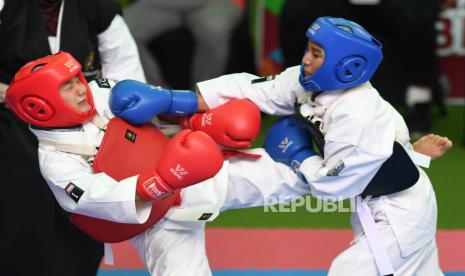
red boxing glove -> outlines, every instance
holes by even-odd
[[[170,195],[175,190],[190,186],[215,176],[221,168],[223,163],[223,157],[216,144],[207,134],[199,131],[183,130],[175,135],[167,145],[162,154],[156,168],[146,171],[138,176],[136,189],[137,193],[145,200],[158,200]]]
[[[200,130],[205,132],[219,144],[227,148],[242,149],[250,147],[252,143],[256,138],[260,131],[261,117],[260,110],[255,104],[248,100],[244,99],[235,99],[203,113],[198,113],[186,118],[181,121],[181,127],[196,130]]]

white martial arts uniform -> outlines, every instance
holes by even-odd
[[[390,104],[383,100],[369,82],[345,91],[325,91],[311,100],[312,93],[306,93],[298,81],[299,65],[288,69],[274,77],[261,78],[245,73],[228,75],[196,84],[210,109],[233,98],[248,98],[258,105],[265,113],[279,115],[293,114],[295,101],[301,102],[300,112],[304,117],[313,116],[313,122],[320,121],[320,129],[325,138],[324,159],[318,156],[311,157],[302,162],[300,170],[307,180],[313,196],[352,198],[361,194],[383,163],[391,156],[395,140],[408,149],[412,149],[409,140],[408,130],[401,116]],[[394,269],[396,275],[443,275],[439,268],[435,239],[437,215],[435,195],[427,175],[418,167],[420,178],[413,187],[397,193],[368,200],[368,205],[376,223],[376,227]],[[355,236],[351,246],[334,260],[328,275],[375,275],[379,274],[358,217],[354,213],[351,220]]]
[[[205,213],[213,213],[209,220],[215,219],[219,212],[229,209],[260,206],[276,201],[277,196],[288,195],[287,200],[293,200],[310,191],[308,185],[297,177],[287,166],[275,162],[262,149],[250,150],[250,152],[263,155],[260,159],[245,159],[235,158],[225,162],[221,170],[214,178],[181,190],[181,204],[170,209],[164,218],[155,225],[131,240],[137,250],[153,275],[211,275],[205,251],[205,242],[204,233],[205,221],[199,221],[200,216]],[[134,202],[136,189],[137,175],[118,182],[104,173],[93,174],[92,168],[82,156],[58,151],[50,141],[60,144],[99,146],[105,133],[90,121],[80,127],[61,129],[44,129],[30,128],[39,140],[39,156],[40,168],[43,175],[61,206],[67,211],[108,220],[126,223],[143,223],[149,217],[151,202],[137,209]],[[97,112],[106,122],[114,116],[108,107],[109,88],[100,88],[95,80],[89,84],[92,91]],[[64,188],[71,182],[84,191],[77,203],[67,194]],[[267,174],[256,174],[265,170]],[[48,143],[41,142],[47,139]]]

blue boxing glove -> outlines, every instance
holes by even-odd
[[[309,157],[316,155],[315,151],[312,148],[312,137],[305,128],[302,122],[298,121],[296,118],[287,116],[281,119],[271,126],[267,133],[264,143],[264,147],[267,152],[272,158],[274,160],[289,165],[296,173],[300,175],[299,169],[302,162]]]
[[[109,101],[110,108],[113,114],[133,124],[141,124],[146,123],[154,116],[159,114],[168,115],[174,115],[183,116],[192,114],[197,111],[198,103],[198,98],[195,92],[191,91],[187,91],[171,90],[153,86],[133,80],[124,80],[117,83],[112,89]]]

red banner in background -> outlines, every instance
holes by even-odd
[[[447,97],[454,100],[457,100],[465,98],[465,0],[458,0],[455,8],[448,9],[440,13],[438,22],[437,23],[437,30],[438,34],[437,38],[438,44],[437,53],[439,60],[439,65],[442,72],[446,77],[449,89]]]

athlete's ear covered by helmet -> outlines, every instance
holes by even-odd
[[[324,17],[320,17],[311,24],[306,33],[307,39],[319,45],[325,50],[325,59],[320,67],[315,73],[310,76],[306,76],[304,72],[304,64],[301,65],[301,72],[299,77],[299,81],[306,91],[315,91],[338,90],[351,88],[370,80],[381,61],[383,57],[381,43],[377,40],[361,26],[356,23],[342,18]]]
[[[91,92],[87,83],[81,71],[81,65],[68,52],[59,52],[59,53],[34,60],[24,65],[15,75],[7,91],[6,98],[7,103],[17,116],[26,122],[32,125],[44,127],[65,127],[79,125],[88,120],[95,114],[94,104]],[[70,80],[76,76],[79,78],[80,82],[84,84],[87,90],[87,101],[91,107],[89,111],[83,112],[76,110],[65,103],[61,96],[60,91],[61,85]]]

